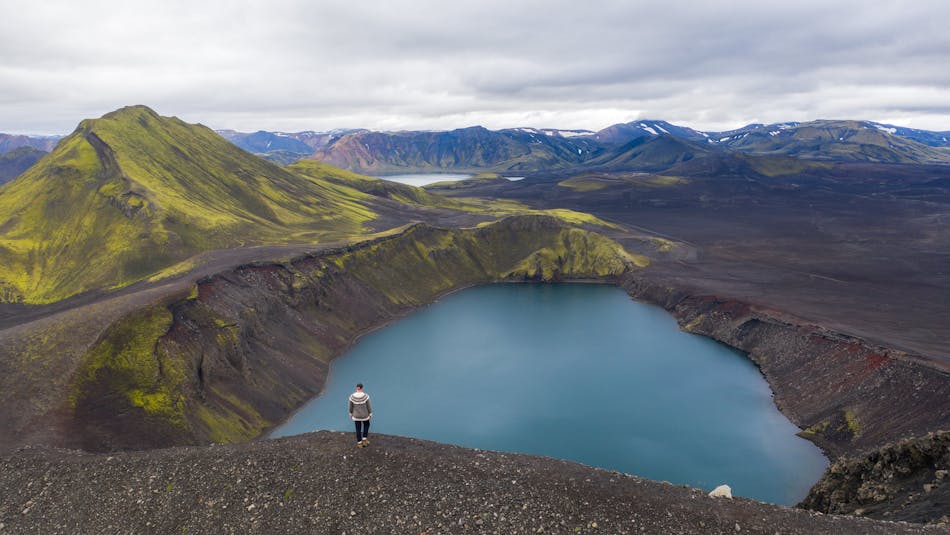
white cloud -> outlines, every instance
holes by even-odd
[[[0,132],[67,133],[80,121],[128,104],[149,104],[161,112],[218,128],[295,130],[364,127],[380,129],[439,129],[481,124],[494,128],[521,126],[595,129],[645,116],[706,129],[731,129],[752,120],[765,122],[833,117],[894,121],[922,128],[950,131],[950,38],[941,21],[950,20],[950,4],[942,1],[892,2],[814,1],[775,3],[748,0],[698,3],[673,1],[499,1],[368,0],[361,2],[174,0],[144,2],[86,1],[23,2],[0,18]]]

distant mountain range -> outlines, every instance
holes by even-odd
[[[658,120],[640,120],[611,126],[599,131],[522,128],[491,130],[479,126],[446,131],[419,131],[379,132],[364,130],[289,133],[263,132],[245,134],[229,131],[219,132],[243,149],[284,164],[303,158],[315,159],[357,172],[380,175],[417,172],[493,172],[517,174],[585,168],[616,170],[661,171],[697,158],[715,157],[734,152],[764,157],[787,157],[805,160],[891,163],[950,164],[950,132],[935,132],[864,121],[815,121],[800,123],[753,124],[736,130],[721,132],[704,132]]]
[[[0,185],[13,179],[20,175],[55,147],[62,136],[36,136],[4,134],[0,132]]]
[[[895,127],[864,121],[813,121],[805,123],[788,123],[769,125],[752,125],[735,131],[718,133],[710,140],[713,144],[736,151],[762,155],[781,155],[813,160],[865,161],[883,163],[950,163],[950,152],[946,149],[950,144],[950,133],[930,132],[908,129],[899,130]]]
[[[6,153],[21,147],[31,147],[46,152],[51,151],[63,136],[39,136],[17,135],[6,134],[0,133],[0,154]]]
[[[260,131],[249,133],[244,133],[231,130],[216,130],[218,134],[246,151],[272,161],[283,164],[288,164],[311,155],[344,134],[364,132],[369,131],[354,129],[342,129],[326,132],[307,131],[292,133]]]
[[[380,132],[361,129],[340,129],[328,131],[278,132],[260,131],[249,133],[218,129],[218,134],[248,152],[284,166],[303,159],[316,159],[360,174],[383,175],[404,173],[489,172],[519,175],[585,169],[659,172],[698,158],[716,160],[702,164],[692,163],[693,167],[715,167],[721,164],[723,154],[740,153],[761,157],[782,157],[813,161],[839,161],[883,163],[950,164],[950,131],[937,132],[866,121],[816,121],[749,125],[732,131],[705,132],[659,120],[640,120],[610,126],[599,131],[540,128],[517,128],[493,130],[478,126],[446,131],[416,131]],[[43,154],[37,151],[50,151],[61,137],[0,134],[0,155],[28,146],[36,150],[0,158],[0,184],[18,175]]]
[[[532,129],[511,129],[495,131],[476,126],[444,132],[362,132],[343,135],[314,153],[311,157],[340,167],[368,174],[388,174],[406,171],[437,172],[448,170],[477,171],[487,170],[510,172],[531,171],[579,165],[591,158],[593,151],[600,150],[600,144],[588,136],[565,137],[552,131],[543,132]]]

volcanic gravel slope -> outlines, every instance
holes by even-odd
[[[863,533],[948,533],[947,529],[815,513],[740,499],[710,498],[701,491],[541,457],[474,450],[406,438],[375,435],[369,448],[357,449],[350,434],[323,431],[300,436],[225,446],[195,447],[95,455],[63,450],[24,448],[0,459],[0,533],[567,533]]]

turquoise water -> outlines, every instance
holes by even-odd
[[[363,382],[373,402],[372,432],[410,436],[483,449],[539,454],[709,490],[722,483],[731,485],[734,494],[780,504],[794,504],[805,496],[828,463],[815,445],[794,435],[799,430],[774,407],[769,387],[754,365],[742,354],[707,338],[679,331],[673,318],[660,308],[634,302],[619,288],[603,285],[569,284],[498,284],[458,292],[387,327],[364,337],[351,351],[334,361],[324,395],[311,402],[271,436],[284,436],[320,429],[352,431],[346,400],[356,382]]]

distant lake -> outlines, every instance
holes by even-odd
[[[438,182],[463,180],[475,176],[470,174],[403,174],[399,175],[380,176],[378,178],[419,187]]]
[[[455,174],[437,173],[435,174],[406,174],[381,176],[376,177],[382,179],[420,187],[439,182],[455,181],[464,180],[475,176],[471,174]],[[506,178],[511,181],[522,180],[524,176],[511,176]]]
[[[709,490],[725,482],[738,495],[785,505],[797,504],[829,464],[817,447],[794,434],[799,430],[775,408],[767,382],[745,355],[707,338],[680,331],[674,319],[661,308],[635,302],[622,290],[612,286],[583,284],[498,284],[463,290],[363,338],[351,351],[334,361],[324,394],[311,402],[271,435],[276,437],[323,429],[353,431],[345,403],[356,382],[364,382],[375,409],[371,432],[409,436],[482,449],[539,454]]]

